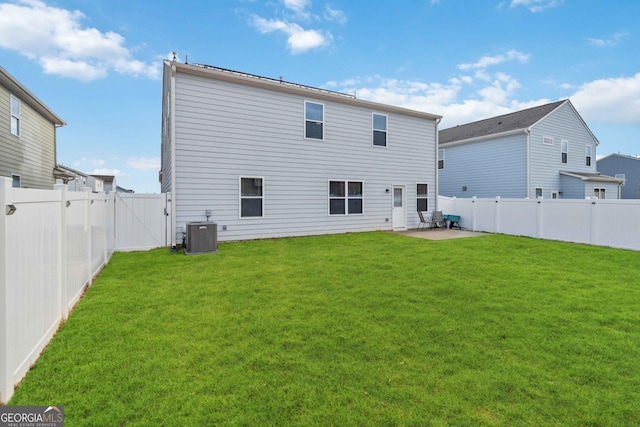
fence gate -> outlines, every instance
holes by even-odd
[[[165,193],[159,194],[116,193],[115,204],[115,249],[119,251],[136,251],[169,246],[170,242],[168,236],[170,228],[170,196]]]

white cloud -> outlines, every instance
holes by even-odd
[[[640,125],[640,72],[631,77],[612,78],[596,80],[582,85],[570,98],[576,108],[587,122]]]
[[[127,159],[127,165],[134,169],[146,171],[158,171],[160,168],[160,158],[156,157],[150,158],[136,157]]]
[[[617,45],[624,37],[628,36],[628,33],[624,32],[620,32],[615,34],[610,38],[606,39],[586,38],[590,45],[598,47],[612,47]]]
[[[85,80],[91,80],[105,77],[111,69],[121,74],[158,78],[160,73],[159,66],[147,64],[133,59],[131,51],[124,46],[125,38],[114,32],[103,33],[96,29],[81,26],[85,15],[79,11],[72,11],[47,5],[39,0],[18,0],[17,3],[0,3],[0,47],[16,51],[25,56],[38,62],[47,73]]]
[[[524,6],[534,13],[541,12],[547,9],[553,8],[558,6],[564,2],[564,0],[511,0],[510,7]]]
[[[325,12],[324,16],[326,20],[331,21],[337,22],[342,25],[346,24],[347,20],[345,13],[341,10],[332,8],[330,4],[327,4],[325,8]]]
[[[529,54],[524,54],[515,50],[511,50],[504,54],[493,56],[484,56],[480,58],[481,59],[474,63],[461,64],[457,67],[462,70],[481,69],[500,64],[512,60],[516,60],[522,63],[527,62],[530,56]]]
[[[332,39],[331,33],[314,30],[306,30],[298,24],[280,20],[268,20],[254,15],[252,18],[252,23],[257,30],[262,33],[280,32],[284,33],[288,36],[287,41],[288,47],[293,54],[302,53],[312,49],[319,48],[329,45]]]
[[[100,168],[96,169],[94,169],[91,173],[91,175],[109,175],[117,177],[122,177],[128,175],[126,173],[118,169]]]
[[[303,12],[307,7],[311,5],[311,1],[309,0],[282,0],[282,2],[287,8],[292,10],[296,12]]]

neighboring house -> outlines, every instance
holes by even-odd
[[[101,192],[106,191],[104,180],[99,176],[94,176],[71,168],[63,165],[57,165],[55,172],[57,183],[63,183],[68,185],[68,191],[85,191],[85,188],[90,188],[92,192]]]
[[[437,194],[436,185],[437,125],[441,116],[360,100],[350,95],[208,66],[165,61],[163,77],[162,168],[160,172],[162,192],[171,192],[173,244],[181,240],[187,223],[209,221],[218,223],[218,239],[222,241],[377,230],[405,229],[418,226],[417,210],[430,211],[436,207]]]
[[[102,175],[92,174],[91,176],[97,179],[102,180],[103,184],[103,191],[106,193],[117,191],[116,179],[115,176],[111,175]]]
[[[438,161],[439,175],[439,195],[457,197],[552,198],[618,198],[618,190],[621,180],[599,174],[596,169],[596,149],[599,142],[568,99],[439,131]]]
[[[611,154],[597,160],[597,168],[600,173],[616,177],[623,180],[621,191],[621,199],[640,199],[640,157],[636,156],[630,156],[618,154]]]
[[[1,66],[0,68],[0,176],[12,177],[14,187],[51,189],[55,183],[54,172],[56,165],[56,128],[62,126],[66,123]]]

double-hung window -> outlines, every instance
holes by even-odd
[[[317,103],[305,101],[305,138],[324,140],[324,105]]]
[[[363,183],[359,181],[329,181],[329,215],[340,215],[363,214]]]
[[[372,119],[373,133],[373,145],[378,146],[387,146],[387,116],[385,115],[373,113]]]
[[[566,140],[561,140],[561,163],[566,164],[568,163],[568,141]]]
[[[438,169],[440,170],[445,168],[445,151],[444,149],[440,149],[439,151],[438,149]]]
[[[20,101],[16,98],[14,96],[10,96],[10,112],[11,118],[10,128],[11,134],[16,136],[20,136]]]
[[[605,199],[605,188],[594,188],[594,194],[593,192],[594,197],[598,198],[599,199]]]
[[[428,184],[424,183],[418,183],[416,188],[417,192],[417,211],[428,211]]]
[[[592,146],[590,145],[586,145],[585,148],[585,162],[586,166],[591,166],[592,160]]]
[[[255,177],[240,177],[240,214],[241,218],[258,217],[262,217],[263,213],[264,199],[263,194],[263,178]]]

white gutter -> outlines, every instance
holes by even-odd
[[[486,135],[478,137],[474,137],[452,142],[445,142],[445,148],[447,147],[454,146],[467,143],[479,141],[487,139],[492,139],[498,137],[513,135],[521,133],[528,133],[530,129],[526,128],[517,129],[494,134]]]
[[[177,248],[176,237],[177,228],[176,223],[176,211],[177,213],[176,202],[176,154],[175,107],[175,87],[176,65],[171,65],[170,102],[170,118],[169,116],[171,132],[170,130],[171,156],[171,248],[173,249]]]
[[[435,206],[434,210],[438,210],[439,183],[438,155],[439,151],[439,137],[438,126],[442,119],[443,118],[439,118],[435,120],[435,177]]]
[[[525,131],[527,140],[526,144],[527,148],[526,172],[527,176],[527,186],[526,197],[531,199],[531,162],[530,158],[531,154],[530,137],[530,129],[526,129]]]

